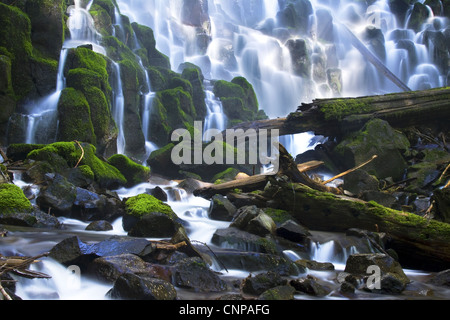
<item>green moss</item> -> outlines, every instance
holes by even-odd
[[[92,121],[91,120],[91,114],[89,105],[83,93],[73,88],[66,88],[62,91],[58,106],[59,119],[58,132],[58,139],[61,141],[69,141],[74,140],[85,141],[89,143],[96,144],[96,138]]]
[[[82,152],[78,145],[74,142],[56,142],[40,149],[34,150],[28,154],[28,159],[39,161],[45,161],[52,165],[55,173],[65,168],[73,168],[78,162],[81,157]],[[127,180],[118,169],[97,157],[96,154],[96,149],[93,145],[85,143],[80,143],[84,151],[84,156],[79,164],[80,166],[87,165],[92,171],[96,181],[100,187],[105,188],[114,189],[127,184]]]
[[[166,204],[154,197],[150,195],[146,194],[140,194],[142,195],[135,196],[128,199],[125,204],[125,207],[127,214],[134,216],[139,218],[149,213],[157,212],[162,213],[168,215],[172,219],[176,219],[176,215],[173,211],[170,206]]]
[[[348,99],[336,99],[329,103],[321,105],[320,110],[323,113],[326,120],[342,120],[345,116],[363,113],[371,109],[371,105],[370,107],[371,98],[359,98],[357,99],[352,98]]]
[[[15,93],[18,99],[24,98],[31,90],[33,86],[33,82],[30,71],[30,59],[33,54],[33,49],[31,41],[31,22],[28,16],[17,7],[5,5],[6,4],[0,2],[0,47],[3,47],[9,54],[11,60],[12,70],[12,81]]]
[[[231,82],[240,86],[243,90],[245,95],[245,99],[246,107],[255,113],[258,112],[259,107],[257,97],[252,85],[243,77],[237,77],[231,80]]]
[[[109,83],[109,76],[107,70],[107,62],[103,56],[87,48],[80,47],[75,49],[70,49],[67,60],[70,63],[66,63],[65,76],[68,77],[69,70],[80,68],[87,69],[98,74],[101,80],[101,84],[100,89],[104,92],[106,96],[110,96],[112,91],[111,87]]]
[[[70,70],[66,78],[66,82],[68,87],[72,87],[78,90],[83,91],[87,90],[88,88],[93,87],[101,88],[102,76],[98,73],[89,69],[85,68],[76,68]]]
[[[95,177],[94,173],[91,168],[87,165],[82,165],[78,167],[83,177],[87,178],[86,179],[94,181]]]
[[[109,3],[113,6],[111,9],[106,3],[106,1],[102,1],[102,4],[106,4],[104,7],[96,3],[91,6],[90,13],[94,20],[95,27],[98,32],[103,36],[111,36],[113,28],[112,23],[114,15],[114,7],[109,0]]]
[[[30,152],[34,150],[43,148],[46,145],[40,144],[30,144],[20,143],[18,144],[12,144],[8,146],[7,153],[7,157],[13,161],[25,160]]]
[[[26,197],[23,192],[21,188],[15,185],[11,184],[0,184],[0,213],[4,214],[13,213],[26,213],[31,212],[33,208],[31,203]]]
[[[292,217],[288,211],[280,209],[268,208],[264,208],[266,209],[263,209],[266,214],[272,218],[272,220],[277,224],[275,225],[280,225],[285,222],[292,219]]]
[[[236,98],[245,99],[245,95],[244,91],[240,85],[223,80],[220,80],[215,82],[214,86],[213,91],[216,97],[223,98]]]
[[[131,160],[127,157],[123,155],[118,154],[114,155],[108,159],[108,163],[109,163],[115,167],[124,175],[128,182],[127,186],[131,187],[132,186],[148,181],[150,172],[150,168],[141,165]]]

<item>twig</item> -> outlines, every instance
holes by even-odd
[[[322,183],[324,185],[337,179],[342,177],[359,169],[367,165],[378,157],[377,155],[374,155],[370,160],[352,169],[346,171]]]
[[[75,166],[76,169],[84,157],[84,155],[85,153],[83,148],[80,143],[76,140],[73,141],[76,142],[82,151],[81,157],[79,159],[76,165]]]
[[[10,296],[6,291],[2,285],[1,284],[0,282],[0,292],[4,297],[7,300],[11,301],[13,300]]]

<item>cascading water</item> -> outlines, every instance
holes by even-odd
[[[368,8],[348,0],[342,0],[337,4],[324,5],[325,1],[311,0],[312,10],[302,34],[294,35],[276,25],[277,16],[284,1],[270,0],[259,2],[262,6],[252,7],[257,1],[208,0],[201,3],[208,3],[208,18],[203,17],[201,27],[210,40],[206,46],[199,46],[199,39],[195,27],[182,22],[183,0],[162,1],[158,0],[116,0],[120,10],[132,20],[151,27],[154,31],[158,49],[170,57],[171,65],[176,69],[182,62],[190,61],[200,66],[206,78],[231,80],[234,76],[245,76],[254,87],[261,107],[270,117],[284,116],[295,109],[300,103],[337,94],[341,96],[352,96],[394,92],[399,90],[394,84],[380,76],[376,68],[366,61],[360,53],[350,45],[344,33],[340,31],[340,24],[344,23],[358,36],[364,33],[369,21],[381,26],[385,39],[382,47],[385,53],[385,65],[413,90],[446,84],[445,77],[433,62],[433,47],[423,42],[425,28],[418,33],[407,28],[407,18],[404,25],[400,25],[391,12],[387,0],[376,1]],[[227,227],[230,223],[211,221],[208,216],[209,201],[178,193],[180,197],[170,197],[168,202],[179,216],[187,222],[188,238],[210,244],[212,233],[217,229]],[[77,0],[71,9],[71,27],[74,31],[73,39],[66,41],[64,49],[87,43],[93,44],[94,51],[105,52],[98,44],[98,35],[92,27],[92,20],[87,16],[92,0],[84,10]],[[56,278],[51,292],[58,291],[61,298],[103,298],[108,288],[95,282],[82,282],[81,287],[85,284],[95,289],[73,296],[58,284],[68,282],[61,274],[67,275],[66,269],[44,260],[45,270]],[[332,241],[312,243],[311,251],[304,253],[302,258],[342,264],[348,254],[356,252],[354,248],[343,249],[339,258],[336,254],[336,243]],[[304,77],[294,72],[295,64],[286,45],[287,39],[295,39],[305,37],[305,43],[311,54],[311,62],[307,67],[310,77]],[[216,99],[205,81],[208,114],[205,123],[205,129],[216,128],[220,130],[226,127],[226,120],[221,111],[220,101]],[[47,250],[57,243],[52,234],[43,233],[43,239],[10,238],[25,250],[17,253],[31,255],[42,251],[40,245]],[[119,65],[114,63],[114,118],[119,128],[119,135],[123,135],[123,96]],[[312,132],[299,135],[285,137],[284,143],[294,155],[314,146],[311,142]],[[142,119],[145,140],[149,143],[148,128],[152,94],[149,80],[147,89],[142,93],[145,97]],[[55,97],[64,87],[63,69],[66,51],[62,49]],[[123,198],[142,193],[153,185],[145,184],[131,190],[125,189],[116,191]],[[325,20],[318,17],[331,17],[331,28],[327,42],[316,38],[325,28]],[[328,67],[340,70],[334,74],[320,74],[320,64],[324,56],[329,55],[326,60]],[[33,284],[20,281],[18,292],[25,298],[32,299],[36,297],[25,292]],[[118,137],[118,152],[123,154],[125,147],[124,137]],[[337,87],[331,87],[327,76],[336,78],[339,82]],[[301,256],[293,251],[285,251],[292,261]],[[33,132],[31,128],[29,142],[37,142]],[[37,109],[29,114],[42,115],[44,109]],[[36,127],[39,117],[29,117]],[[2,251],[7,254],[10,248],[2,244]],[[440,26],[440,31],[448,25],[445,20]],[[116,23],[120,24],[120,19],[116,17]],[[119,234],[123,235],[123,230],[118,229]],[[323,90],[324,85],[328,86],[327,90]]]
[[[270,118],[283,116],[295,110],[300,103],[309,102],[316,98],[326,98],[334,96],[358,96],[396,92],[400,90],[396,85],[386,78],[353,47],[341,25],[345,25],[375,53],[391,72],[414,90],[445,85],[444,75],[432,67],[431,58],[433,49],[421,41],[428,24],[418,33],[408,28],[408,17],[412,14],[410,9],[403,26],[397,19],[386,0],[376,1],[369,6],[358,4],[347,0],[327,5],[322,1],[311,1],[311,10],[303,31],[296,34],[279,25],[278,17],[284,8],[284,2],[273,0],[254,2],[218,0],[203,1],[197,16],[189,21],[189,10],[181,0],[161,2],[156,0],[146,1],[139,0],[127,1],[118,2],[121,12],[132,20],[150,26],[155,32],[158,49],[168,56],[174,68],[186,61],[198,64],[206,78],[230,80],[236,76],[243,76],[254,86],[260,106]],[[293,60],[286,40],[304,38],[308,54],[303,58],[311,60],[302,72],[298,72],[298,61]],[[285,139],[289,141],[311,139],[311,135]],[[286,147],[295,155],[300,149],[289,143]],[[433,24],[442,30],[447,26],[447,21]],[[209,42],[199,40],[200,33],[209,37]],[[434,18],[430,10],[430,19]]]
[[[78,46],[87,44],[92,45],[94,51],[105,54],[104,48],[99,45],[100,36],[96,31],[94,27],[94,22],[88,11],[93,1],[89,2],[86,8],[82,8],[80,0],[75,0],[74,5],[68,8],[69,17],[67,23],[71,37],[64,42],[60,55],[56,84],[56,90],[49,95],[36,101],[30,102],[25,108],[27,111],[27,124],[25,138],[25,143],[49,143],[56,140],[56,131],[50,129],[57,127],[57,109],[60,95],[65,86],[64,69],[69,48],[74,48]]]

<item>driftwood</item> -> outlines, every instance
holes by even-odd
[[[313,132],[317,135],[322,135],[330,137],[338,137],[350,132],[360,130],[368,120],[378,118],[387,121],[393,128],[405,128],[420,125],[430,124],[434,126],[438,123],[445,123],[450,117],[450,87],[418,91],[406,92],[384,95],[353,98],[325,99],[318,99],[310,103],[299,106],[297,111],[290,114],[284,118],[270,119],[239,124],[232,129],[253,130],[265,129],[269,130],[278,129],[281,135],[286,135],[307,132]]]
[[[45,253],[34,257],[18,257],[14,256],[10,257],[5,257],[0,254],[0,277],[4,274],[11,272],[19,276],[31,279],[38,278],[43,279],[47,279],[52,277],[42,272],[33,271],[28,269],[31,264],[38,262],[40,258],[48,256],[49,253]],[[7,300],[12,300],[11,296],[6,291],[2,284],[3,280],[0,280],[0,294]]]

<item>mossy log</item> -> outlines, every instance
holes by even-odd
[[[335,232],[345,232],[351,228],[357,228],[375,232],[385,232],[390,239],[389,246],[398,253],[402,266],[427,270],[442,270],[450,268],[450,224],[426,219],[417,215],[384,207],[372,201],[368,202],[344,196],[318,191],[299,183],[294,183],[279,179],[271,179],[271,188],[265,191],[263,196],[276,201],[280,208],[286,210],[303,225],[312,230]]]
[[[359,130],[370,119],[378,118],[387,121],[393,128],[404,128],[413,126],[430,124],[434,126],[440,123],[445,125],[444,121],[450,118],[450,87],[427,90],[397,93],[384,95],[353,98],[325,99],[318,99],[308,104],[303,104],[294,112],[283,118],[255,121],[237,125],[232,129],[265,129],[269,130],[274,129],[280,130],[280,135],[286,135],[312,131],[319,135],[338,137],[350,132]]]

